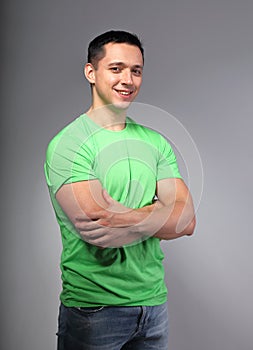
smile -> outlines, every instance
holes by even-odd
[[[116,92],[123,96],[130,96],[133,92],[134,91],[129,91],[119,90],[115,90]]]

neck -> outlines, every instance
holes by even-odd
[[[105,106],[98,108],[96,108],[92,105],[86,113],[89,117],[91,119],[97,124],[102,127],[109,130],[118,131],[122,130],[125,128],[126,116],[126,110],[120,110],[111,106]]]

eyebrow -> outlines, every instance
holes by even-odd
[[[116,62],[112,62],[108,64],[108,67],[115,66],[125,66],[127,65],[123,62],[114,61]],[[136,64],[134,65],[133,66],[133,67],[138,68],[139,68],[143,69],[143,65]]]

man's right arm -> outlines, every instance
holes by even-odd
[[[74,225],[75,225],[77,217],[83,216],[89,218],[91,214],[93,214],[98,211],[105,209],[108,205],[103,197],[102,192],[102,187],[101,183],[97,180],[93,180],[89,181],[81,181],[63,185],[56,193],[56,198],[61,207],[66,214]]]
[[[148,206],[137,209],[128,208],[111,198],[103,189],[99,181],[97,180],[76,182],[62,186],[55,196],[57,200],[79,233],[83,240],[91,244],[102,247],[120,247],[151,236],[161,239],[172,239],[180,237],[184,235],[192,235],[195,224],[194,210],[190,194],[187,188],[180,179],[166,179],[158,182],[158,201]]]
[[[84,241],[97,246],[106,247],[118,247],[132,243],[142,238],[143,235],[139,232],[136,222],[128,221],[123,223],[120,216],[133,210],[124,206],[117,202],[117,208],[115,208],[106,201],[101,183],[97,180],[87,180],[63,185],[56,193],[56,199],[65,213],[73,224]],[[101,220],[109,220],[113,215],[119,217],[115,227],[111,227],[101,224]],[[80,221],[83,229],[81,230],[78,228]]]

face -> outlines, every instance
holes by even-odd
[[[105,55],[98,63],[97,70],[91,64],[87,64],[85,68],[85,74],[89,82],[93,84],[93,107],[96,108],[107,105],[111,105],[119,109],[126,109],[133,100],[135,99],[139,92],[142,81],[143,61],[142,55],[140,49],[136,46],[131,45],[124,43],[109,43],[104,46]]]

